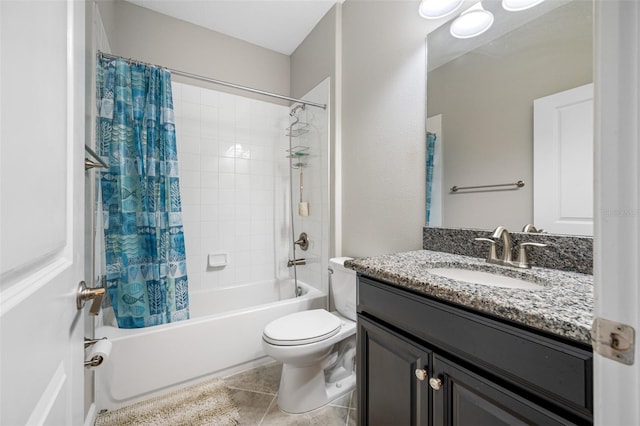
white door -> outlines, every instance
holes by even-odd
[[[80,425],[84,423],[83,396],[84,320],[75,305],[77,283],[83,278],[83,211],[84,63],[84,1],[70,0],[23,1],[1,0],[0,5],[1,59],[0,222],[0,425]]]
[[[593,118],[594,114],[593,101],[593,83],[582,86],[534,100],[534,224],[547,232],[576,235],[593,235]]]

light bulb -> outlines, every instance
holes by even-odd
[[[481,2],[480,2],[465,11],[457,18],[453,21],[450,27],[450,32],[452,36],[462,39],[474,37],[483,33],[489,29],[493,23],[494,19],[493,14],[482,7]]]
[[[462,4],[464,0],[422,0],[419,7],[419,13],[421,17],[428,19],[437,19],[449,15],[459,8]]]
[[[510,11],[521,11],[535,6],[539,4],[545,0],[502,0],[502,6],[505,10]]]

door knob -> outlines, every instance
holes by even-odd
[[[76,303],[77,309],[79,310],[83,309],[84,306],[87,301],[91,300],[93,301],[89,311],[89,315],[98,315],[101,305],[102,300],[106,291],[104,287],[92,288],[87,288],[85,282],[81,281],[78,286],[77,292]]]
[[[437,391],[438,389],[439,391],[442,385],[442,381],[440,378],[432,377],[429,381],[429,383],[432,389]]]
[[[416,369],[415,372],[415,376],[416,376],[418,380],[423,381],[427,378],[428,374],[427,370],[425,369]]]

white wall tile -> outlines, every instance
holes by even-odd
[[[220,173],[219,176],[219,186],[220,190],[234,190],[235,188],[235,174],[229,173]]]
[[[217,190],[219,187],[219,174],[216,172],[202,171],[200,174],[201,180],[200,178],[200,183],[203,189],[208,189]],[[217,198],[217,191],[211,191],[216,193]]]
[[[201,214],[201,220],[206,221],[215,221],[215,222],[219,221],[219,208],[217,204],[206,205],[204,204],[200,206]]]
[[[177,143],[183,153],[191,153],[200,154],[200,139],[199,135],[188,134],[186,133],[181,133],[179,140],[177,136]]]
[[[199,189],[200,199],[199,205],[213,205],[219,203],[219,192],[218,188],[208,187],[203,187]]]
[[[181,92],[181,99],[184,101],[199,104],[201,103],[201,90],[199,87],[186,84],[183,84]]]
[[[199,155],[197,154],[186,152],[179,152],[178,156],[179,160],[179,169],[181,174],[185,171],[201,171],[201,160]]]
[[[216,285],[217,287],[222,288],[232,286],[235,282],[235,266],[230,265],[215,273],[217,276],[218,281]]]
[[[235,177],[235,189],[238,191],[250,191],[251,189],[251,178],[249,175],[243,174],[237,174]]]
[[[200,222],[201,218],[201,214],[200,207],[196,204],[186,204],[182,206],[182,218],[183,224],[186,222]]]
[[[222,220],[218,223],[220,224],[219,233],[220,249],[227,251],[234,251],[236,244],[235,226],[235,222],[231,221],[226,221]]]
[[[211,106],[216,107],[219,105],[219,96],[217,91],[205,89],[201,91],[201,101],[203,105]]]
[[[288,243],[274,243],[275,173],[274,161],[283,162],[283,175],[287,172],[288,164],[285,158],[288,139],[283,137],[288,115],[286,107],[184,84],[174,85],[174,101],[180,162],[183,211],[189,268],[193,277],[192,290],[231,286],[256,280],[275,279],[275,246]],[[228,251],[231,264],[221,269],[207,268],[207,255],[211,251]]]
[[[181,197],[182,205],[190,205],[188,204],[200,205],[201,196],[200,193],[200,189],[196,188],[181,187]]]
[[[197,169],[196,171],[190,170],[180,170],[180,184],[182,188],[200,188],[200,173]]]
[[[182,92],[184,84],[177,82],[172,82],[172,94],[174,102],[177,100],[181,100]]]
[[[218,189],[218,198],[220,206],[228,206],[235,207],[235,190],[233,189],[226,190],[222,189]],[[231,217],[227,220],[233,220],[233,217]],[[223,221],[228,219],[222,218]]]
[[[235,202],[237,209],[241,208],[249,210],[251,205],[252,192],[248,190],[240,190],[236,189],[235,194]]]
[[[210,221],[203,221],[201,224],[201,238],[208,241],[213,240],[219,238],[219,233],[218,222]]]
[[[220,282],[220,276],[213,271],[207,269],[202,275],[201,288],[204,290],[211,290],[220,287],[219,280]]]
[[[235,173],[235,160],[234,158],[224,157],[220,157],[219,160],[219,172],[222,173]]]
[[[253,271],[251,267],[243,267],[241,268],[237,268],[236,271],[235,281],[237,285],[238,284],[248,283],[252,281],[252,273]]]
[[[203,155],[210,156],[218,156],[219,150],[219,144],[218,139],[211,138],[207,138],[203,137],[200,143],[200,151]]]
[[[239,158],[235,158],[235,173],[238,174],[249,174],[250,170],[251,160]]]
[[[232,202],[231,204],[220,204],[218,209],[219,215],[219,220],[221,224],[224,223],[228,226],[230,223],[233,229],[233,227],[235,216],[235,206]]]
[[[219,169],[219,156],[215,155],[204,154],[199,157],[200,167],[203,173],[206,172],[213,172],[217,173]],[[217,155],[217,148],[216,153]]]

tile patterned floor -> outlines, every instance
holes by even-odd
[[[282,366],[278,363],[272,363],[226,378],[225,382],[240,413],[240,425],[275,425],[279,426],[296,425],[356,426],[356,400],[355,391],[350,393],[328,405],[307,413],[295,415],[283,412],[278,408],[276,400]]]

